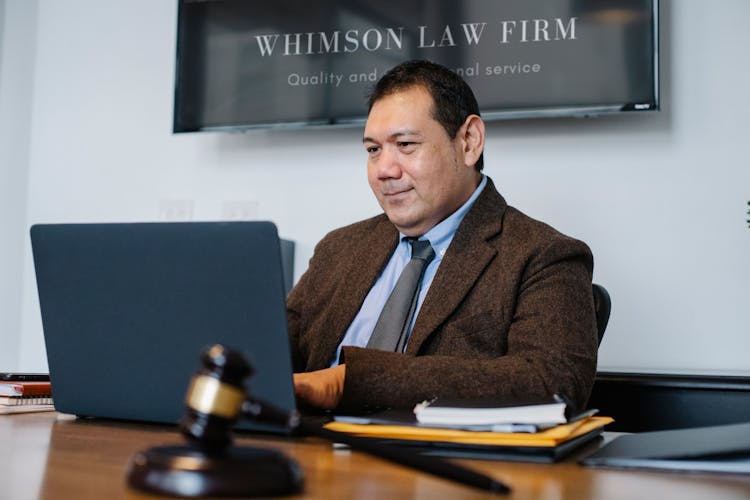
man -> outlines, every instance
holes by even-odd
[[[511,403],[564,395],[582,409],[589,396],[596,368],[597,340],[591,285],[593,258],[587,246],[508,206],[489,178],[482,174],[485,128],[474,96],[467,84],[450,70],[427,61],[409,61],[385,73],[371,95],[363,142],[368,155],[367,180],[385,214],[335,230],[318,243],[308,269],[290,294],[287,305],[293,359],[295,391],[300,401],[320,408],[358,411],[381,408],[410,408],[418,402],[432,398],[482,400]],[[435,253],[424,272],[404,351],[386,351],[367,347],[377,320],[410,254],[409,238],[428,240]]]

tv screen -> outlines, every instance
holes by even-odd
[[[487,119],[544,116],[594,115],[609,112],[657,110],[659,106],[658,69],[658,0],[314,0],[275,0],[271,3],[248,0],[179,0],[174,118],[174,132],[287,126],[359,123],[366,117],[366,95],[380,76],[398,63],[410,59],[428,59],[447,66],[463,76],[474,89],[483,115]]]

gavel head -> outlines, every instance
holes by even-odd
[[[192,445],[208,453],[220,453],[227,449],[232,441],[232,427],[241,415],[243,403],[246,399],[244,380],[254,372],[243,355],[218,344],[206,349],[201,356],[203,367],[192,379],[186,395],[186,413],[180,423],[180,430]]]

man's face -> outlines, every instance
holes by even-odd
[[[368,153],[368,181],[379,203],[391,222],[406,236],[421,236],[458,209],[471,196],[481,177],[472,165],[467,165],[462,138],[466,123],[459,131],[455,139],[451,140],[446,131],[432,116],[432,99],[428,92],[421,87],[416,86],[386,96],[375,102],[366,121],[363,142]]]

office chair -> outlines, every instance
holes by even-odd
[[[610,296],[606,289],[601,285],[595,283],[592,284],[595,310],[599,345],[600,345],[609,320],[611,309],[611,301]]]

